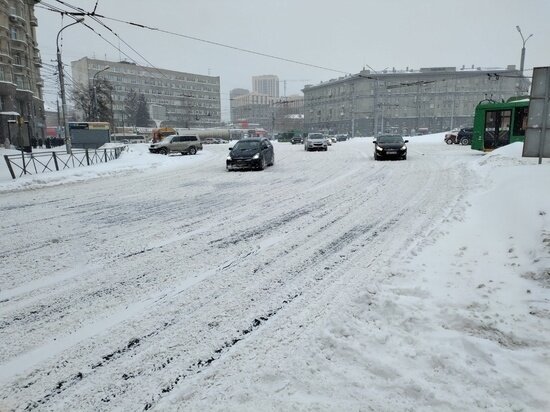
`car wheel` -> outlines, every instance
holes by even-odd
[[[160,149],[159,152],[160,153],[164,155],[168,155],[169,151],[168,148],[164,147]]]
[[[264,170],[266,166],[265,158],[263,157],[262,157],[260,162],[259,169],[260,170]]]
[[[403,160],[406,160],[407,158],[407,156],[405,155],[404,156],[403,155],[401,159]]]
[[[468,145],[469,143],[469,139],[467,138],[463,138],[460,140],[460,144],[463,145]]]
[[[273,166],[275,162],[275,156],[273,155],[271,159],[271,161],[269,165],[269,166]]]
[[[451,145],[453,143],[452,139],[448,138],[450,139],[445,139],[446,144]]]
[[[196,148],[193,146],[192,146],[188,149],[188,153],[191,155],[195,155],[197,152]]]

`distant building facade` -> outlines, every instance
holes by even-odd
[[[220,126],[221,120],[220,89],[220,78],[216,77],[169,70],[146,67],[126,62],[115,62],[85,57],[71,63],[73,81],[87,88],[92,85],[94,75],[102,71],[98,76],[109,81],[114,87],[112,98],[113,111],[115,126],[122,126],[124,119],[124,102],[131,90],[144,95],[147,102],[151,118],[155,121],[157,126],[203,128]]]
[[[483,99],[505,100],[510,97],[529,94],[529,83],[513,65],[505,69],[462,68],[458,70],[454,67],[424,68],[417,71],[412,70],[375,72],[364,70],[356,74],[327,81],[317,85],[307,85],[304,89],[304,117],[305,128],[310,131],[324,130],[336,133],[351,133],[355,135],[371,136],[381,133],[415,134],[420,131],[439,132],[462,126],[472,126],[475,106]]]
[[[262,75],[260,76],[253,76],[252,79],[253,89],[252,91],[257,93],[266,95],[271,97],[278,98],[279,96],[279,80],[278,76],[274,75]]]
[[[273,102],[274,110],[274,132],[278,133],[292,131],[304,131],[304,95],[292,95],[287,97],[281,97]]]
[[[233,124],[245,128],[252,124],[256,125],[270,131],[272,128],[274,112],[273,109],[273,102],[276,100],[273,97],[255,92],[250,92],[252,93],[237,96],[231,100],[231,120]]]
[[[30,137],[39,138],[45,138],[45,121],[43,95],[43,82],[40,75],[40,68],[42,64],[37,42],[35,28],[39,24],[34,14],[34,6],[41,0],[0,0],[0,144],[11,138],[11,144],[19,144],[18,139],[24,139],[20,142],[25,146],[30,146],[29,141]],[[21,127],[7,121],[16,119],[18,115],[22,117]]]

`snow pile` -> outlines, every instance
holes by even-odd
[[[90,179],[110,177],[131,172],[143,172],[152,170],[165,171],[182,167],[181,154],[174,154],[167,156],[149,153],[147,144],[140,143],[130,145],[121,155],[119,159],[105,163],[53,172],[22,176],[13,181],[5,164],[0,169],[0,192],[14,190],[36,188],[85,181]],[[191,167],[209,158],[210,154],[207,149],[198,152],[192,160],[186,159],[184,167]],[[0,155],[20,154],[20,152],[13,150],[0,149]],[[107,144],[104,148],[111,148],[120,144]],[[51,150],[35,150],[35,152],[51,152]]]

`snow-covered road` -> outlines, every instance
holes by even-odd
[[[421,289],[404,287],[395,293],[405,304],[378,299],[381,285],[400,275],[423,250],[445,234],[447,222],[463,220],[463,213],[454,213],[472,190],[480,187],[479,176],[471,166],[481,155],[465,147],[410,143],[407,161],[373,161],[371,139],[358,139],[333,145],[328,152],[305,152],[302,146],[275,143],[276,163],[262,172],[225,172],[226,145],[208,146],[197,156],[168,156],[167,165],[67,184],[2,194],[2,232],[0,310],[0,410],[115,410],[174,409],[283,410],[304,409],[339,410],[455,409],[465,405],[483,407],[490,392],[501,390],[502,380],[487,379],[487,388],[479,389],[479,382],[459,371],[445,371],[442,358],[425,359],[422,353],[408,353],[407,374],[384,362],[412,349],[403,349],[413,336],[426,330],[428,323],[419,312],[408,312],[407,300],[426,297]],[[535,395],[519,402],[519,406],[545,407],[543,401]],[[433,373],[451,375],[417,379],[428,371],[410,372],[429,363]],[[460,398],[468,390],[481,392],[472,404]],[[512,394],[488,407],[514,406]],[[394,325],[389,334],[384,325]]]

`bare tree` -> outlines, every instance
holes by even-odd
[[[83,121],[98,121],[109,122],[111,125],[113,121],[112,98],[113,85],[108,80],[104,79],[97,79],[95,83],[95,87],[87,87],[79,85],[72,91],[72,98],[75,106],[83,115]]]

